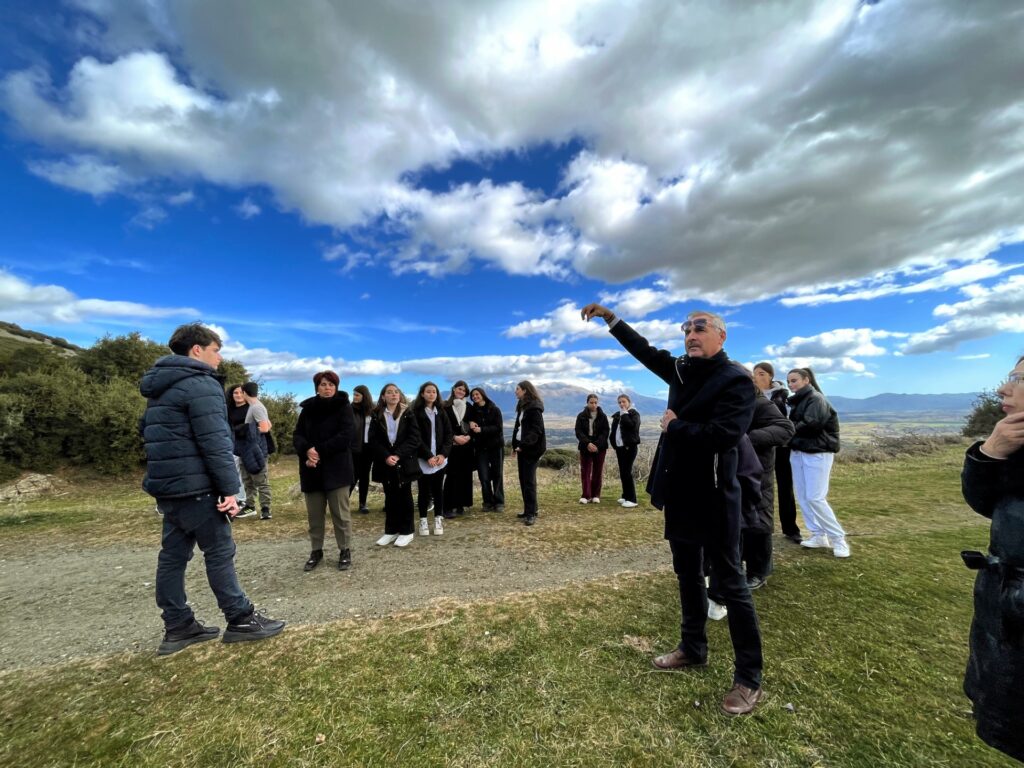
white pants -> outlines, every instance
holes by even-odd
[[[243,480],[241,471],[242,463],[242,459],[238,456],[234,456],[234,461],[239,478],[240,490],[238,494],[236,494],[236,500],[239,506],[242,506],[245,502],[247,498],[245,489],[245,485]]]
[[[829,486],[829,479],[834,457],[833,453],[807,453],[792,449],[790,459],[792,468],[794,489],[802,514],[805,526],[812,535],[826,534],[831,541],[843,538],[845,534],[826,498]]]

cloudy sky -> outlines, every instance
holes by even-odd
[[[657,394],[664,386],[623,355],[601,324],[582,324],[578,308],[594,299],[611,306],[657,344],[681,350],[680,321],[691,308],[714,308],[729,319],[728,351],[740,361],[815,366],[828,393],[859,397],[885,392],[964,392],[994,386],[1024,350],[1024,10],[1005,0],[725,1],[635,0],[345,2],[341,0],[15,0],[0,12],[0,318],[88,345],[103,334],[136,331],[163,342],[178,323],[201,318],[227,335],[226,351],[279,390],[311,391],[310,374],[329,366],[340,371],[347,387],[395,380],[408,389],[427,379],[498,383],[527,378]]]

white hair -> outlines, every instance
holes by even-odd
[[[713,324],[723,332],[726,332],[726,324],[723,318],[716,313],[705,310],[696,310],[689,313],[686,319],[691,321],[694,317],[703,316],[710,318]]]

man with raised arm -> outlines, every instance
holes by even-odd
[[[664,671],[707,666],[707,595],[704,577],[704,562],[714,569],[722,601],[726,605],[735,658],[733,685],[722,701],[722,710],[730,715],[751,713],[761,700],[762,646],[756,613],[740,562],[741,492],[737,479],[738,443],[750,426],[755,406],[755,394],[748,371],[729,359],[723,348],[727,326],[719,315],[704,311],[691,312],[681,327],[685,335],[685,355],[677,357],[667,350],[659,350],[607,308],[593,302],[582,309],[583,320],[602,317],[621,346],[669,385],[667,408],[661,419],[662,434],[652,465],[647,489],[654,505],[664,510],[666,540],[670,543],[682,609],[681,640],[677,648],[652,660],[655,667]]]
[[[221,339],[214,331],[198,322],[177,327],[167,344],[174,354],[161,357],[143,377],[139,389],[148,402],[142,421],[147,465],[143,488],[156,499],[163,516],[163,530],[155,584],[157,605],[161,608],[166,631],[157,655],[170,655],[192,644],[216,638],[221,630],[205,626],[196,620],[185,593],[185,569],[197,544],[204,555],[208,582],[227,621],[223,642],[256,641],[278,634],[286,624],[257,613],[240,586],[234,567],[235,548],[229,520],[239,513],[236,497],[240,484],[233,457],[233,443],[222,382],[215,372],[221,361]]]

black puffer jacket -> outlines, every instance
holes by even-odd
[[[614,445],[614,435],[619,432],[619,443],[625,446],[638,445],[640,441],[639,430],[641,418],[637,410],[631,407],[625,415],[618,411],[612,416],[609,440],[610,444]]]
[[[790,410],[789,418],[795,427],[795,433],[789,444],[790,449],[808,453],[837,453],[840,449],[838,414],[822,394],[808,384],[788,399]]]
[[[578,443],[578,451],[583,452],[589,452],[587,447],[589,443],[594,443],[599,451],[607,450],[610,428],[608,417],[599,406],[596,411],[594,422],[594,435],[589,435],[590,410],[585,408],[577,415],[575,423],[575,433]]]
[[[1024,688],[1024,448],[1004,460],[993,460],[981,454],[976,443],[967,452],[962,474],[962,490],[967,503],[978,513],[991,520],[989,566],[979,571],[974,588],[974,616],[970,632],[970,652],[964,685],[965,694],[973,701],[978,734],[982,741],[1024,762],[1024,709],[1021,705],[1020,693]]]
[[[793,436],[795,429],[791,421],[784,416],[774,404],[759,393],[756,398],[754,416],[748,434],[752,446],[763,469],[761,480],[761,501],[757,508],[757,523],[752,527],[764,531],[772,532],[774,524],[774,472],[776,448],[787,444]]]
[[[355,420],[348,393],[344,391],[339,391],[331,398],[315,396],[303,401],[293,436],[293,443],[299,462],[300,487],[303,493],[322,492],[353,485],[354,480],[352,446],[354,442]],[[320,459],[316,467],[306,466],[307,453],[310,448],[315,448]]]
[[[514,429],[513,450],[518,449],[526,458],[539,459],[546,450],[546,434],[543,416],[543,403],[536,401],[532,401],[517,410],[516,425],[518,429]]]
[[[375,482],[410,482],[422,474],[417,459],[420,441],[420,434],[416,419],[410,408],[405,407],[399,417],[396,438],[393,445],[388,437],[386,419],[383,409],[372,414],[370,426],[370,445],[373,457],[372,478]],[[399,455],[399,464],[394,467],[387,465],[387,458],[392,455]]]
[[[169,355],[159,359],[140,381],[140,393],[149,400],[142,420],[147,466],[143,486],[147,493],[157,498],[179,498],[209,493],[231,497],[239,492],[240,486],[233,456],[233,437],[228,421],[222,382],[212,367],[198,360],[183,355]]]

